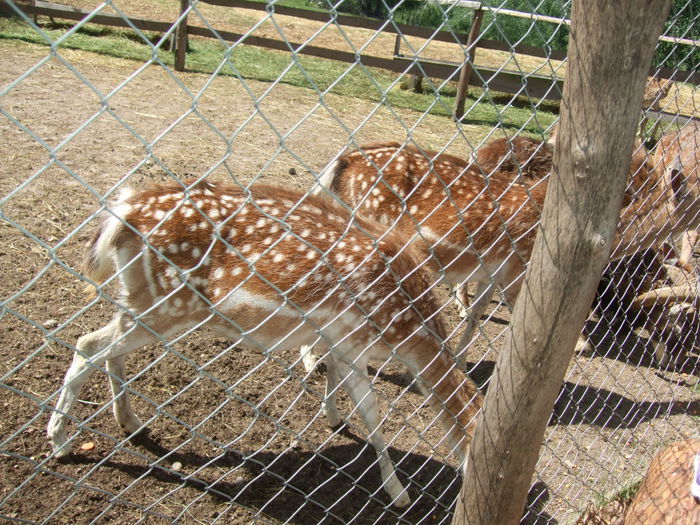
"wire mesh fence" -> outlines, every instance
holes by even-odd
[[[75,1],[69,4],[90,14],[77,23],[31,14],[42,2],[3,2],[0,98],[3,174],[0,183],[2,292],[0,394],[3,416],[0,420],[0,516],[15,522],[354,523],[449,523],[461,482],[464,442],[495,362],[531,249],[552,165],[558,103],[529,96],[527,77],[558,90],[568,66],[561,53],[569,3],[513,2],[487,4],[478,36],[503,43],[474,50],[465,44],[475,6],[380,2],[372,8],[383,17],[378,29],[342,25],[338,13],[371,10],[371,3],[321,4],[322,21],[291,17],[273,2],[261,10],[198,2]],[[696,195],[699,129],[696,120],[699,16],[691,2],[675,2],[640,108],[640,141],[634,150],[619,232],[632,246],[613,254],[548,426],[523,523],[574,523],[584,511],[629,493],[663,445],[698,435],[697,261],[694,230],[683,232],[679,195]],[[461,66],[431,77],[432,64],[468,60],[474,69],[462,119],[452,120]],[[185,73],[176,71],[169,45],[184,17],[191,28]],[[351,64],[308,56],[291,42],[343,51],[357,57]],[[418,20],[442,37],[403,34],[401,27]],[[399,72],[366,66],[365,55],[400,63]],[[292,53],[255,47],[255,38],[287,42]],[[127,30],[108,30],[94,24],[107,14],[123,20]],[[134,19],[169,20],[165,33],[143,29]],[[498,8],[558,18],[553,22],[505,15]],[[420,92],[405,89],[416,72],[424,76]],[[509,94],[501,80],[515,76],[523,81]],[[71,382],[61,384],[74,356]]]

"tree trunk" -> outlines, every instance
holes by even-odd
[[[565,84],[560,123],[554,157],[554,167],[526,280],[515,306],[511,322],[489,386],[466,465],[464,481],[452,524],[514,525],[521,520],[545,429],[602,271],[609,258],[631,158],[635,131],[640,117],[641,97],[654,48],[670,7],[670,0],[616,0],[574,0],[569,45],[569,67]]]

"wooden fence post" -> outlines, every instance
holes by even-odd
[[[569,67],[565,84],[560,124],[554,156],[554,167],[525,283],[514,308],[511,324],[496,363],[468,456],[462,488],[452,524],[508,525],[520,522],[547,423],[603,268],[608,261],[630,163],[641,98],[653,51],[670,8],[670,0],[616,0],[574,0],[569,48]]]
[[[181,72],[185,70],[186,53],[188,45],[188,33],[187,16],[185,16],[179,24],[176,31],[175,42],[175,70]],[[189,6],[189,0],[180,0],[180,16],[182,16],[187,10]]]
[[[420,73],[409,74],[408,89],[418,93],[422,93],[422,82],[423,78]],[[395,40],[394,51],[393,57],[395,58],[403,56],[400,51],[401,47],[401,34],[397,33]]]
[[[459,121],[464,115],[465,102],[468,91],[469,82],[473,69],[478,39],[484,12],[481,8],[475,10],[467,41],[468,58],[463,65],[460,71],[455,107],[455,111],[453,116],[454,120]]]

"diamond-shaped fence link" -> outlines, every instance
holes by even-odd
[[[569,2],[332,2],[162,1],[50,2],[6,0],[0,4],[0,159],[0,262],[2,269],[0,343],[0,517],[19,523],[389,523],[449,523],[460,485],[465,437],[480,406],[529,257],[551,169],[562,83],[565,79]],[[692,1],[674,2],[639,109],[640,129],[623,206],[620,237],[634,244],[657,231],[651,249],[614,251],[549,423],[523,523],[587,522],[601,505],[621,516],[655,453],[670,443],[698,436],[698,275],[695,230],[683,232],[679,203],[697,185],[700,133],[697,122],[700,13]],[[655,216],[654,223],[629,220],[630,214]]]

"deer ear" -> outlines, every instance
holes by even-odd
[[[677,202],[683,199],[686,195],[686,178],[683,172],[681,163],[679,159],[676,159],[675,161],[667,170],[669,181],[674,197]]]

